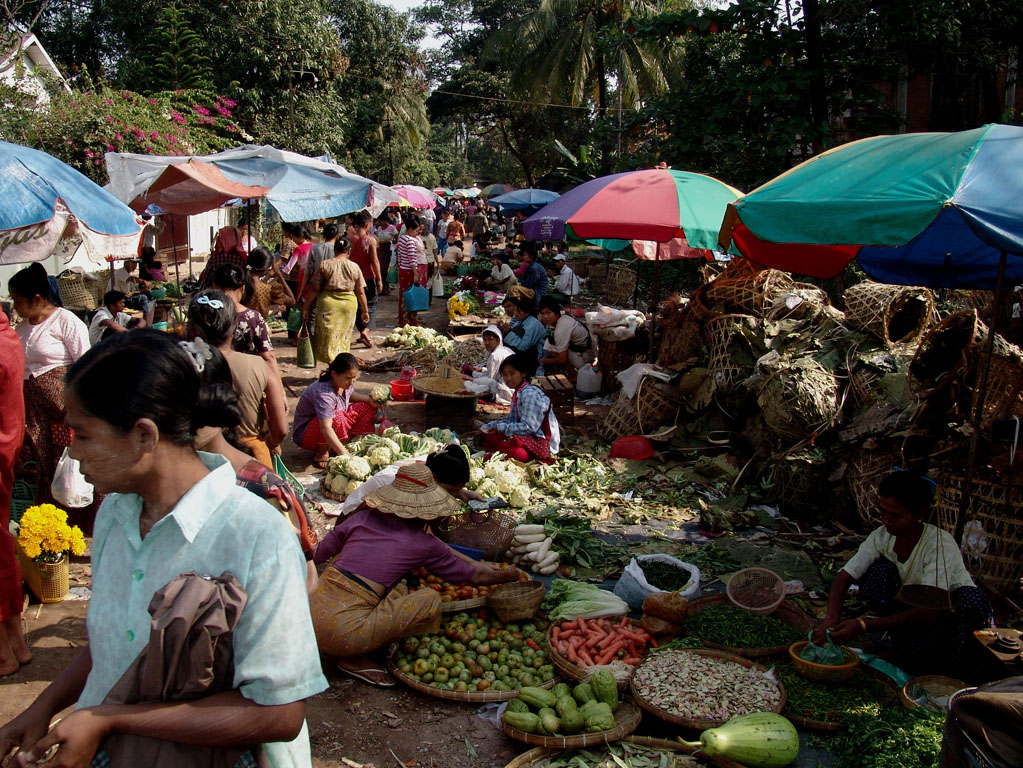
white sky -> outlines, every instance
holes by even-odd
[[[422,4],[422,0],[377,0],[382,4],[402,13],[406,12],[417,6]],[[421,42],[421,49],[434,49],[441,46],[441,41],[428,35]]]

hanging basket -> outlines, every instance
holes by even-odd
[[[628,266],[619,264],[613,264],[608,267],[603,293],[606,299],[612,305],[623,305],[631,302],[637,286],[637,272]]]
[[[849,493],[853,500],[858,514],[865,524],[870,527],[875,527],[881,523],[878,511],[878,488],[882,479],[901,463],[901,453],[893,447],[860,447],[850,462],[845,478]]]
[[[729,275],[727,271],[707,286],[707,299],[712,306],[721,305],[726,312],[749,314],[762,318],[766,311],[772,307],[776,298],[782,293],[793,289],[796,284],[787,273],[772,269],[766,269],[758,272],[735,274]]]
[[[16,549],[24,580],[32,593],[43,603],[54,603],[61,602],[67,595],[69,591],[69,560],[67,554],[56,564],[38,562],[29,558],[20,545]]]
[[[1023,486],[974,479],[970,487],[966,510],[965,540],[962,547],[964,561],[972,574],[984,587],[998,594],[1013,595],[1020,591],[1023,574],[1023,517],[1018,513],[1023,504]],[[955,531],[966,481],[964,476],[950,473],[944,476],[939,487],[935,507],[938,525],[948,531]]]
[[[888,346],[900,343],[909,343],[920,337],[930,323],[934,309],[933,295],[926,288],[891,285],[866,281],[845,290],[846,318],[851,328],[864,331],[871,334]]]
[[[717,388],[726,391],[731,390],[736,383],[749,373],[729,354],[729,346],[735,333],[742,333],[742,325],[755,329],[757,322],[756,318],[743,314],[725,314],[715,316],[704,324],[705,341],[709,351],[708,368]]]
[[[514,536],[513,529],[516,520],[498,510],[485,510],[478,512],[470,511],[453,515],[447,521],[441,532],[441,538],[448,543],[483,551],[483,557],[492,560],[502,560]]]

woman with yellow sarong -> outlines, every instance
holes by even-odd
[[[339,237],[334,246],[335,256],[322,262],[310,279],[304,300],[303,320],[308,320],[310,306],[315,302],[313,348],[316,359],[329,364],[339,354],[349,352],[357,312],[361,312],[363,322],[369,322],[368,306],[365,291],[365,281],[361,269],[347,257],[352,244],[346,237]]]

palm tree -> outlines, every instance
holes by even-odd
[[[671,71],[674,61],[670,44],[659,38],[640,39],[624,33],[630,17],[651,15],[664,10],[665,0],[542,0],[536,10],[503,27],[489,39],[484,56],[492,60],[499,58],[511,63],[511,85],[518,93],[553,100],[565,97],[572,106],[581,106],[590,98],[596,103],[598,116],[603,119],[607,114],[609,82],[615,79],[623,108],[634,107],[644,98],[663,92],[667,86],[667,73]]]

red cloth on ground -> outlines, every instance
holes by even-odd
[[[9,531],[9,516],[14,477],[14,467],[20,453],[25,427],[25,406],[23,397],[24,353],[19,337],[9,324],[7,316],[0,310],[0,390],[4,395],[0,400],[0,622],[21,614],[23,605],[22,576],[15,553],[15,540]]]
[[[514,460],[526,462],[536,459],[543,461],[550,461],[550,449],[548,441],[533,437],[523,435],[508,437],[500,433],[495,432],[484,435],[483,440],[483,449],[488,452],[499,452],[504,453]]]
[[[335,412],[333,424],[334,432],[343,443],[352,436],[369,434],[373,432],[375,427],[374,419],[379,408],[371,403],[356,402],[351,404],[348,410],[339,410]],[[307,426],[300,443],[302,448],[313,451],[327,444],[327,440],[321,429],[319,420],[314,418]]]
[[[403,298],[404,292],[408,290],[414,283],[414,277],[415,271],[412,269],[399,269],[398,296],[398,327],[406,325]]]

